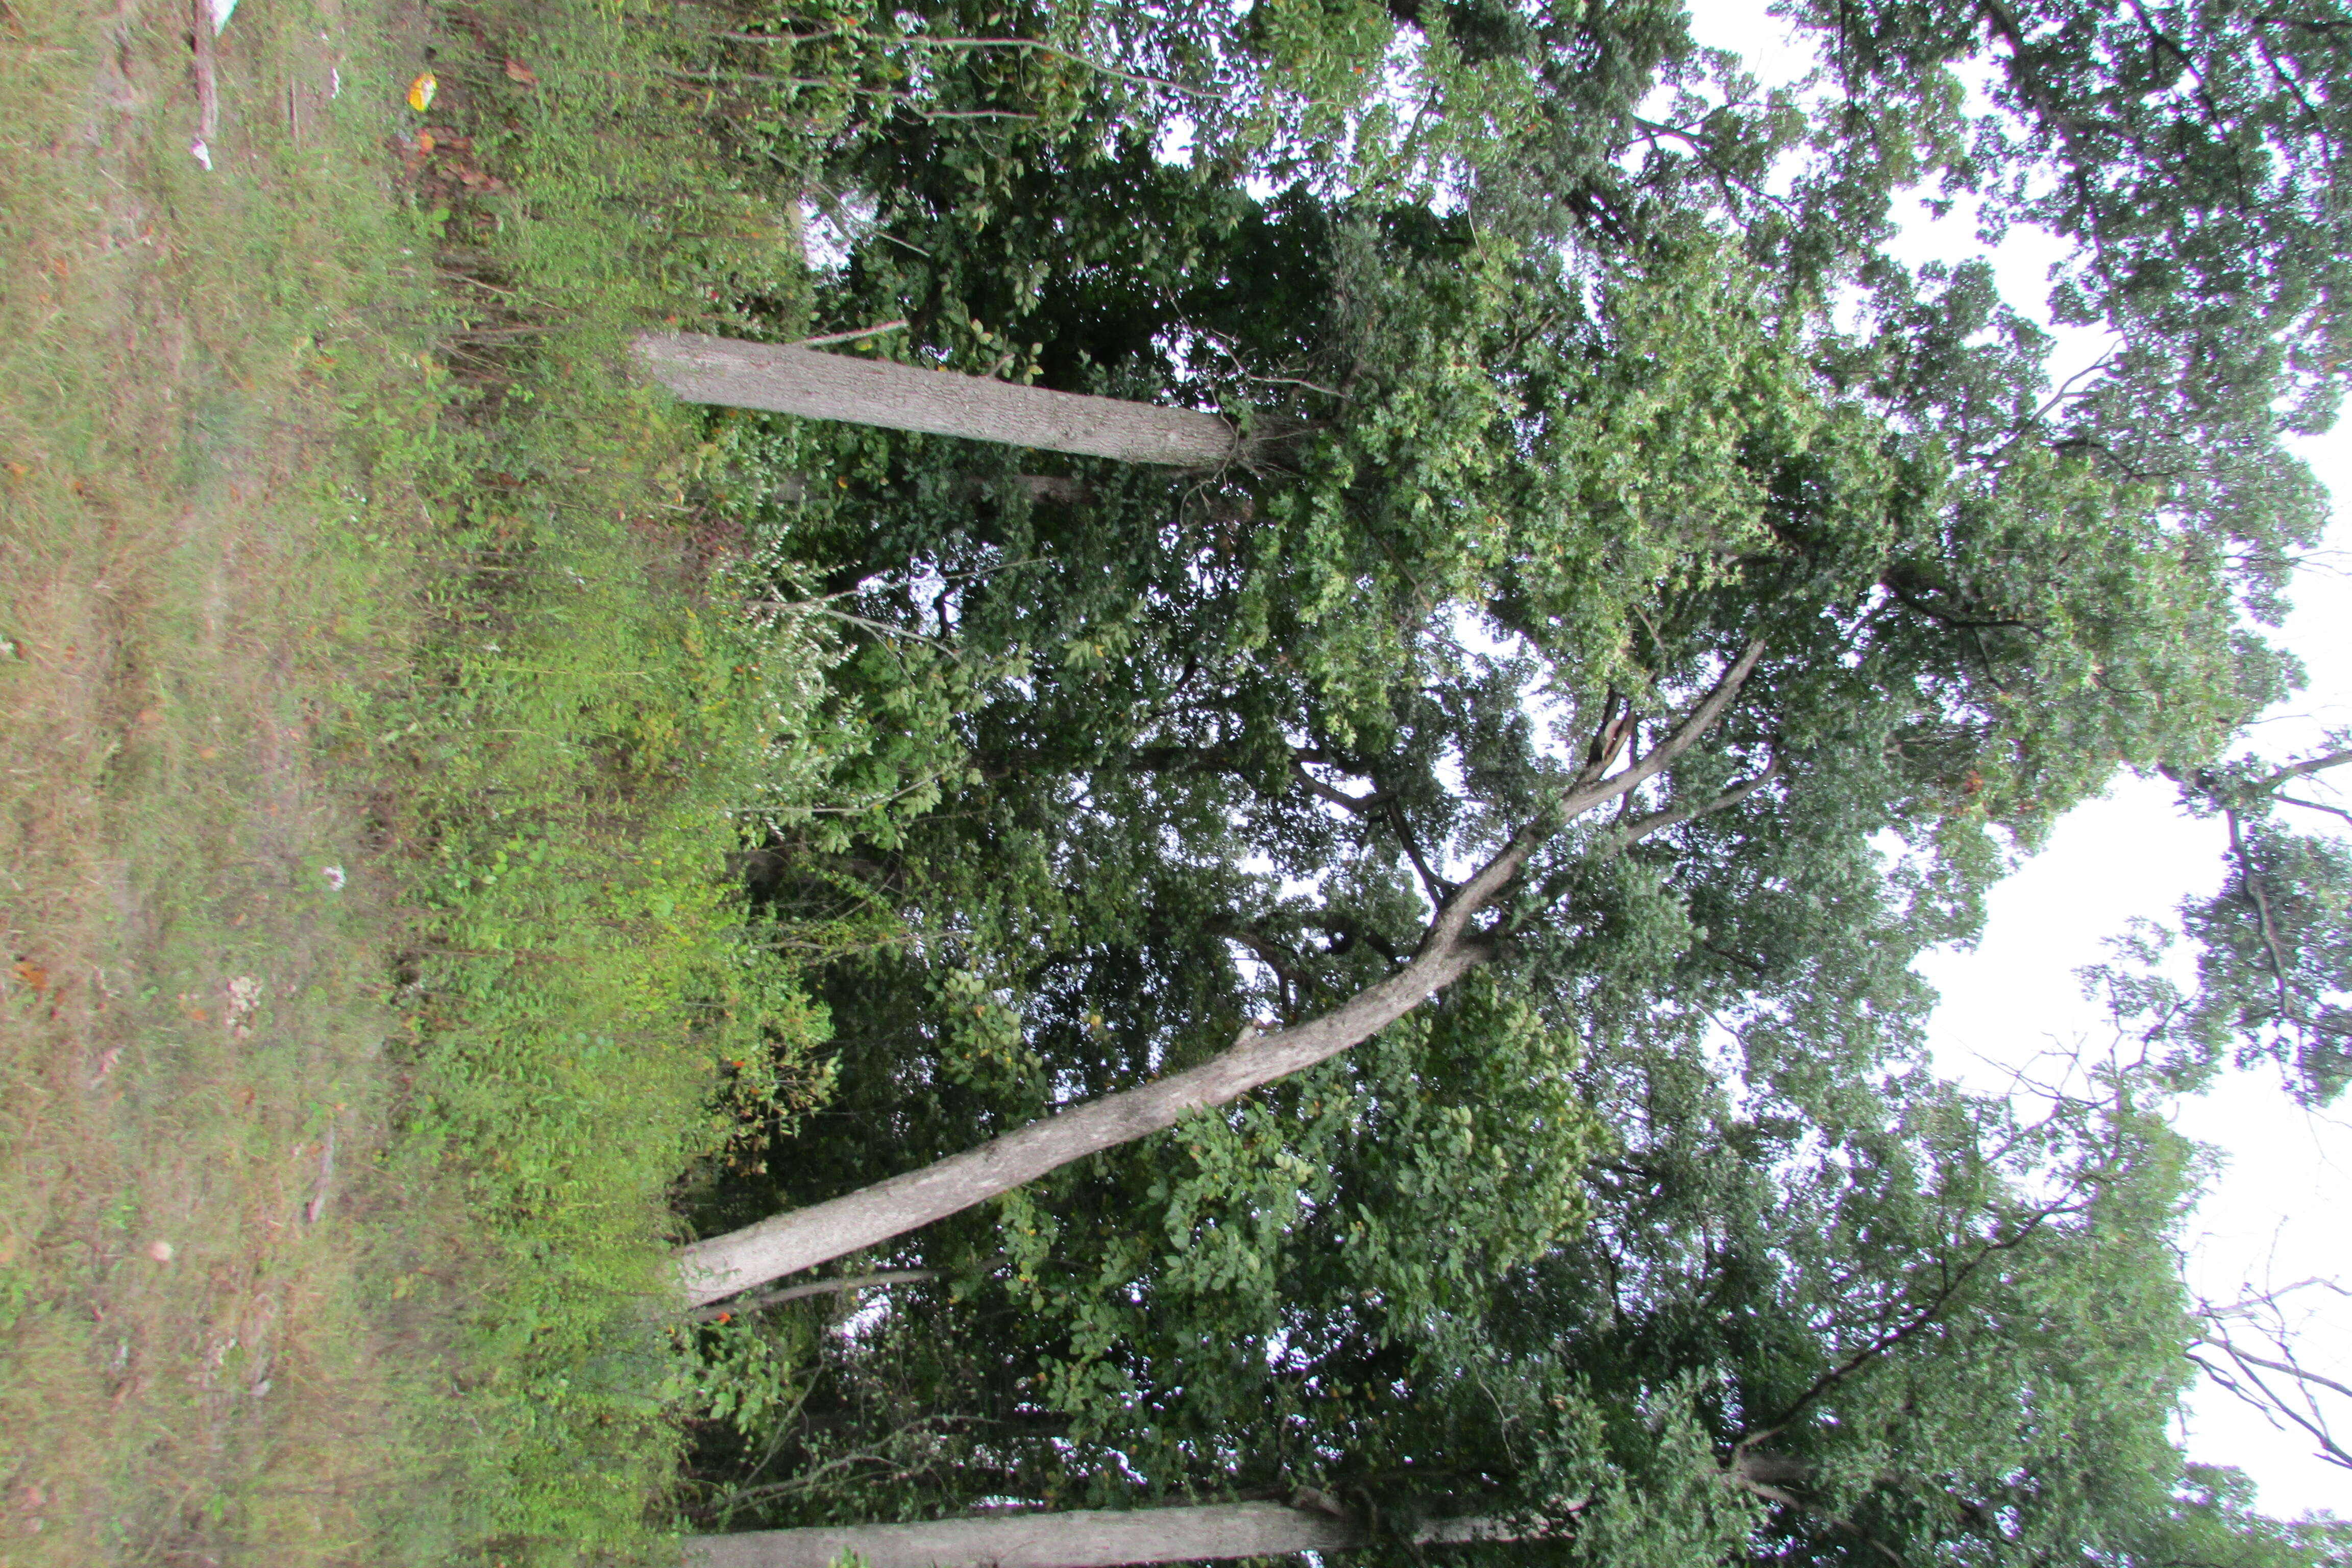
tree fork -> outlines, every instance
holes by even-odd
[[[694,334],[648,332],[635,339],[634,350],[656,379],[684,401],[756,409],[1192,470],[1219,468],[1240,455],[1240,442],[1231,424],[1216,415],[1126,400],[1065,393],[982,377],[824,353],[800,346],[766,344]]]

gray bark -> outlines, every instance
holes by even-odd
[[[645,333],[634,341],[635,353],[656,379],[684,401],[764,410],[1181,468],[1213,468],[1234,458],[1235,432],[1223,417],[1199,411],[1045,390],[997,380],[786,346],[679,333]]]
[[[1112,1568],[1116,1565],[1265,1556],[1342,1550],[1365,1544],[1369,1534],[1358,1518],[1264,1502],[1117,1510],[1007,1513],[928,1523],[817,1527],[688,1538],[684,1556],[688,1568],[826,1568],[845,1552],[856,1552],[868,1568]],[[1494,1521],[1475,1519],[1431,1521],[1413,1531],[1414,1542],[1428,1544],[1515,1538]]]

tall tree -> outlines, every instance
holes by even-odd
[[[1611,773],[1633,720],[1613,712],[1592,741],[1585,765],[1465,881],[1446,890],[1410,960],[1327,1013],[1264,1032],[1246,1026],[1234,1045],[1198,1066],[1075,1106],[924,1168],[692,1245],[684,1253],[679,1275],[691,1302],[709,1302],[873,1245],[1005,1194],[1062,1165],[1154,1132],[1349,1050],[1495,955],[1516,925],[1543,915],[1566,889],[1521,889],[1509,918],[1479,924],[1478,916],[1510,897],[1534,855],[1581,817],[1630,797],[1698,744],[1727,712],[1765,650],[1761,640],[1752,643],[1719,675],[1712,690],[1653,745]],[[1612,853],[1707,812],[1731,808],[1757,792],[1779,772],[1776,762],[1708,798],[1669,805],[1622,818],[1607,834]]]
[[[1372,1534],[1365,1520],[1335,1504],[1327,1509],[1248,1502],[1184,1505],[1148,1510],[1018,1512],[925,1524],[804,1528],[692,1538],[687,1547],[688,1568],[828,1568],[850,1553],[867,1568],[938,1568],[984,1563],[995,1568],[1115,1568],[1118,1565],[1286,1556],[1304,1552],[1346,1551],[1367,1544]],[[1454,1521],[1417,1524],[1407,1534],[1413,1545],[1461,1542],[1507,1536],[1500,1527],[1480,1530],[1480,1521]]]
[[[1064,1538],[1053,1510],[1076,1504],[1130,1509],[1200,1493],[1282,1498],[1361,1531],[1366,1561],[1407,1560],[1412,1542],[1478,1518],[1496,1560],[1880,1562],[1888,1557],[1983,1556],[1993,1562],[2087,1552],[2134,1565],[2171,1562],[2202,1531],[2200,1551],[2315,1564],[2339,1558],[2348,1542],[2324,1531],[2299,1536],[2241,1510],[2219,1522],[2182,1488],[2190,1477],[2168,1437],[2193,1331],[2166,1241],[2181,1212],[2186,1152],[2153,1117],[2122,1108],[2137,1089],[2021,1127],[2004,1106],[1968,1101],[1917,1077],[1875,1091],[1879,1117],[1831,1144],[1780,1114],[1768,1093],[1752,1120],[1676,1049],[1584,1078],[1594,1089],[1647,1109],[1622,1121],[1622,1151],[1593,1164],[1586,1186],[1591,1224],[1493,1269],[1454,1267],[1451,1290],[1377,1279],[1379,1242],[1354,1243],[1348,1215],[1402,1219],[1403,1212],[1344,1177],[1337,1192],[1320,1188],[1297,1232],[1219,1237],[1216,1218],[1238,1209],[1195,1209],[1195,1231],[1174,1248],[1108,1278],[1024,1257],[1022,1279],[959,1299],[910,1294],[841,1350],[845,1370],[898,1341],[994,1342],[1028,1373],[968,1406],[963,1458],[935,1468],[915,1505],[939,1525],[861,1532],[868,1491],[803,1492],[793,1501],[808,1515],[848,1520],[827,1528],[709,1539],[744,1562],[814,1542],[825,1549],[890,1550],[902,1534],[989,1558],[998,1532],[1076,1563],[1074,1545],[1123,1524],[1123,1540],[1181,1511],[1109,1521],[1082,1506]],[[1254,1255],[1270,1278],[1266,1290],[1222,1279],[1211,1260]],[[1031,1511],[959,1521],[960,1505],[982,1499]],[[1091,1370],[1081,1323],[1108,1315]],[[993,1313],[987,1304],[1003,1289],[1022,1310]]]
[[[1109,398],[1083,396],[982,377],[931,374],[883,362],[864,362],[794,345],[768,345],[679,333],[646,334],[635,340],[636,355],[672,393],[688,401],[776,412],[1174,468],[1215,468],[1241,456],[1233,428],[1214,415]]]
[[[1200,855],[1266,853],[1233,834],[1265,801],[1265,829],[1317,824],[1276,853],[1290,877],[1324,885],[1367,849],[1384,861],[1377,920],[1345,899],[1310,918],[1375,936],[1399,961],[1328,995],[1356,998],[1151,1089],[1133,1089],[827,1206],[698,1244],[688,1260],[698,1300],[873,1244],[1360,1040],[1508,939],[1532,942],[1591,870],[1654,837],[1713,857],[1717,829],[1832,776],[1811,833],[1850,836],[1860,819],[1911,834],[1955,897],[2000,864],[1990,824],[2028,833],[2099,784],[2118,757],[2146,765],[2206,754],[2279,682],[2279,663],[2231,630],[2224,557],[2184,567],[2167,532],[2087,461],[2025,447],[1980,477],[1949,471],[1940,446],[1909,452],[1884,417],[1809,374],[1801,331],[1770,310],[1743,261],[1700,238],[1601,292],[1483,247],[1473,229],[1412,214],[1340,232],[1345,319],[1360,319],[1347,408],[1300,433],[1291,472],[1241,476],[1224,505],[1196,521],[1088,516],[1089,542],[1048,564],[1029,541],[971,540],[916,571],[939,575],[941,629],[1009,653],[1063,621],[1063,670],[1048,679],[1032,663],[975,725],[982,781],[995,764],[1085,788],[1052,752],[1082,736],[1079,770],[1151,771],[1150,795],[1109,832],[1146,841],[1181,813]],[[1259,962],[1299,971],[1244,910],[1207,911]],[[1555,735],[1517,732],[1516,706],[1538,689],[1564,711]],[[1465,620],[1512,651],[1484,663],[1460,645]],[[1034,739],[992,755],[986,730],[1001,722]],[[1419,939],[1397,929],[1398,900],[1420,898]],[[1166,697],[1133,703],[1132,677],[1169,683]],[[1579,819],[1611,802],[1625,810],[1606,826]],[[992,581],[1010,558],[1024,581]]]
[[[740,494],[773,495],[784,472],[826,477],[774,520],[793,557],[839,563],[797,582],[878,629],[836,691],[937,725],[921,765],[943,809],[863,842],[829,823],[775,822],[761,894],[776,909],[887,906],[907,939],[828,974],[845,1047],[836,1113],[694,1200],[706,1235],[858,1190],[1210,1061],[1249,1023],[1277,1039],[1411,969],[1423,932],[1606,753],[1647,754],[1750,645],[1764,648],[1732,709],[1669,767],[1531,847],[1468,931],[1493,957],[1362,1044],[1153,1140],[1103,1149],[976,1213],[884,1242],[897,1260],[996,1296],[987,1378],[1043,1380],[1069,1421],[1132,1396],[1128,1453],[1192,1419],[1241,1453],[1311,1454],[1322,1413],[1385,1413],[1308,1389],[1267,1405],[1261,1372],[1319,1333],[1362,1359],[1361,1389],[1396,1387],[1401,1355],[1349,1327],[1372,1292],[1405,1323],[1576,1234],[1576,1205],[1512,1205],[1642,1107],[1602,1087],[1561,1100],[1563,1081],[1696,1092],[1726,1050],[1797,1141],[1864,1139],[1925,1012],[1910,954],[1972,927],[1978,894],[2050,820],[2121,766],[2195,772],[2293,673],[2259,638],[2318,513],[2308,478],[2281,455],[2273,399],[2316,361],[2256,352],[2312,318],[2164,313],[2112,289],[2095,298],[2143,344],[2071,393],[2047,384],[2045,340],[2001,303],[1984,268],[1905,272],[1874,253],[1901,182],[1951,173],[1967,147],[1945,57],[1856,76],[1786,200],[1771,173],[1808,133],[1793,100],[1756,102],[1659,7],[1326,9],[1328,54],[1418,35],[1440,124],[1487,127],[1441,154],[1366,100],[1339,156],[1255,186],[1299,148],[1211,136],[1189,165],[1161,156],[1165,121],[1108,105],[1076,126],[894,121],[834,173],[875,203],[826,298],[835,325],[907,319],[904,359],[1205,412],[1285,437],[1204,482],[1069,462],[1060,500],[1013,478],[1030,459],[938,439],[728,418],[714,443]],[[1814,1552],[1867,1502],[1899,1534],[1942,1505],[1791,1486],[1772,1518],[1816,1520]],[[1747,1430],[1667,1382],[1623,1385],[1717,1468]],[[1285,16],[1265,6],[1244,26],[1202,19],[1205,58],[1279,57]],[[1339,1259],[1314,1289],[1262,1263],[1295,1233]],[[2212,183],[2182,187],[2179,224],[2221,223],[2250,197]],[[1661,1515],[1731,1531],[1713,1479]],[[1680,1302],[1649,1327],[1698,1347],[1712,1304]],[[1137,11],[1120,47],[1182,54],[1158,11]],[[2210,333],[2220,376],[2185,393],[2164,380]],[[1822,303],[1851,280],[1870,304],[1857,330]],[[1640,112],[1661,80],[1689,100],[1670,124]],[[1645,1268],[1714,1251],[1702,1224]],[[1169,1313],[1188,1292],[1230,1299],[1217,1313]]]

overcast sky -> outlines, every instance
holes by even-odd
[[[2210,894],[2221,876],[2221,827],[2181,816],[2168,784],[2126,779],[2062,822],[2047,848],[1992,895],[1985,937],[1972,952],[1941,953],[1921,967],[1945,997],[1934,1026],[1939,1069],[1979,1087],[2005,1085],[2017,1069],[2108,1037],[2098,1005],[2084,998],[2074,972],[2104,957],[2104,942],[2135,917],[2168,918],[2183,898]],[[2191,1289],[2215,1302],[2315,1276],[2352,1278],[2346,1205],[2352,1189],[2352,1097],[2316,1115],[2295,1107],[2274,1069],[2236,1074],[2179,1111],[2179,1126],[2219,1152],[2226,1164],[2188,1227]],[[2209,1384],[2194,1398],[2187,1445],[2193,1459],[2240,1466],[2256,1479],[2263,1510],[2283,1517],[2326,1509],[2352,1516],[2352,1474],[2312,1458],[2310,1442],[2275,1431],[2263,1418]],[[2305,750],[2326,726],[2352,721],[2352,576],[2306,572],[2285,638],[2311,668],[2309,689],[2263,722],[2253,742],[2273,757]],[[1990,255],[2010,302],[2042,320],[2051,248],[2038,235],[2016,230],[1997,253],[1986,252],[1964,207],[1938,224],[1916,211],[1895,249],[1909,263]],[[1764,83],[1790,82],[1811,67],[1759,5],[1696,0],[1693,26],[1702,41],[1738,52]],[[2313,1369],[2352,1382],[2352,1300],[2307,1290],[2313,1310],[2299,1343]],[[2352,435],[2305,443],[2302,450],[2338,500],[2329,541],[2342,566],[2352,565]],[[2068,334],[2055,354],[2060,376],[2095,361],[2105,349],[2095,334]]]

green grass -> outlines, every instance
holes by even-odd
[[[435,567],[410,679],[371,709],[363,770],[388,777],[415,932],[398,991],[413,1079],[392,1167],[445,1220],[425,1227],[394,1289],[406,1320],[462,1325],[444,1424],[466,1437],[457,1507],[481,1555],[509,1563],[659,1555],[684,1420],[702,1398],[703,1372],[658,1304],[668,1295],[669,1193],[688,1165],[719,1151],[740,1115],[804,1102],[821,1090],[824,1023],[801,998],[787,963],[752,943],[727,868],[756,805],[790,807],[814,783],[799,742],[813,725],[824,652],[803,620],[747,620],[729,574],[752,566],[753,542],[690,500],[707,447],[696,413],[673,407],[627,374],[626,337],[719,285],[795,288],[803,269],[779,206],[730,185],[661,89],[665,36],[645,20],[583,8],[447,9],[428,40],[439,89],[408,169],[443,278],[443,433],[452,450],[425,498]]]
[[[219,47],[210,173],[186,149],[201,116],[181,7],[12,6],[0,21],[0,1556],[10,1564],[197,1561],[248,1550],[288,1564],[429,1555],[440,1480],[407,1415],[431,1397],[429,1379],[395,1352],[374,1311],[369,1168],[390,1112],[381,957],[399,928],[361,801],[326,775],[318,750],[400,660],[411,609],[399,535],[403,452],[383,443],[373,473],[339,439],[347,405],[414,427],[418,388],[388,371],[411,346],[387,325],[414,316],[415,231],[383,171],[383,28],[352,28],[330,7],[291,0],[253,8]]]
[[[785,209],[720,170],[662,66],[677,46],[645,18],[593,6],[407,9],[275,0],[246,6],[220,39],[213,172],[184,151],[199,111],[178,6],[0,12],[0,917],[9,943],[0,1010],[0,1563],[659,1561],[681,1423],[710,1397],[703,1369],[663,1311],[670,1187],[743,1118],[821,1094],[823,1030],[782,961],[746,934],[726,868],[750,812],[810,807],[824,649],[805,618],[746,619],[733,581],[759,551],[698,505],[701,423],[635,384],[625,336],[719,289],[791,300],[803,284]],[[400,96],[429,58],[441,95],[422,118]]]

